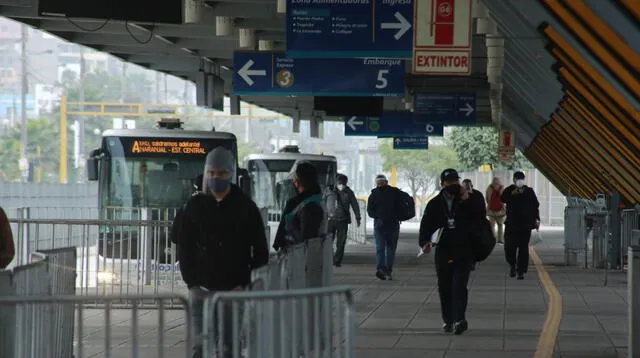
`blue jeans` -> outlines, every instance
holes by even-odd
[[[399,224],[397,221],[389,222],[384,222],[381,220],[374,220],[374,235],[376,246],[376,261],[377,269],[385,274],[390,275],[392,272],[399,236]]]

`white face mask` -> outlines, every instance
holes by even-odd
[[[343,189],[344,191],[345,186],[341,184],[338,184],[337,186],[338,190],[342,191]]]
[[[522,179],[517,179],[515,183],[518,188],[520,188],[524,186],[524,180]]]

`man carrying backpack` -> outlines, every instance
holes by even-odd
[[[383,175],[376,176],[376,187],[372,190],[367,202],[367,213],[374,221],[374,234],[376,246],[376,259],[377,269],[375,274],[378,279],[383,280],[392,280],[392,270],[399,237],[400,221],[409,220],[415,216],[415,203],[412,197],[398,188],[388,185],[387,178]]]
[[[504,244],[504,225],[506,214],[505,206],[501,198],[504,188],[498,177],[494,177],[492,182],[486,189],[487,213],[493,232],[499,244]],[[497,229],[497,236],[495,227],[497,225]]]
[[[335,188],[330,188],[325,195],[325,200],[327,207],[328,221],[329,219],[328,232],[333,237],[336,242],[336,249],[333,261],[335,267],[340,267],[344,254],[348,231],[348,227],[351,223],[350,206],[356,217],[357,226],[360,227],[361,223],[361,216],[359,206],[354,192],[347,186],[348,178],[346,175],[338,174],[336,180],[337,184]]]

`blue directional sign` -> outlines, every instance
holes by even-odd
[[[294,58],[347,58],[366,57],[389,58],[412,58],[413,36],[414,0],[365,0],[343,1],[287,0],[287,55]]]
[[[424,150],[428,149],[428,137],[393,137],[393,149],[402,150]]]
[[[444,94],[416,93],[414,96],[414,113],[418,114],[416,121],[432,123],[443,123],[447,125],[472,125],[476,123],[476,94]]]
[[[392,136],[409,137],[443,136],[444,128],[443,124],[435,124],[415,123],[413,114],[409,112],[384,112],[381,117],[371,117],[349,116],[344,118],[345,126],[345,136],[363,136],[388,137]]]
[[[377,96],[400,97],[405,96],[405,61],[400,59],[295,59],[289,58],[283,53],[257,52],[236,52],[234,55],[233,94],[264,95],[333,96]]]

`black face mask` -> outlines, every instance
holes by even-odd
[[[459,194],[460,192],[460,185],[458,184],[453,184],[446,186],[444,190],[449,194],[452,196],[455,196]]]

